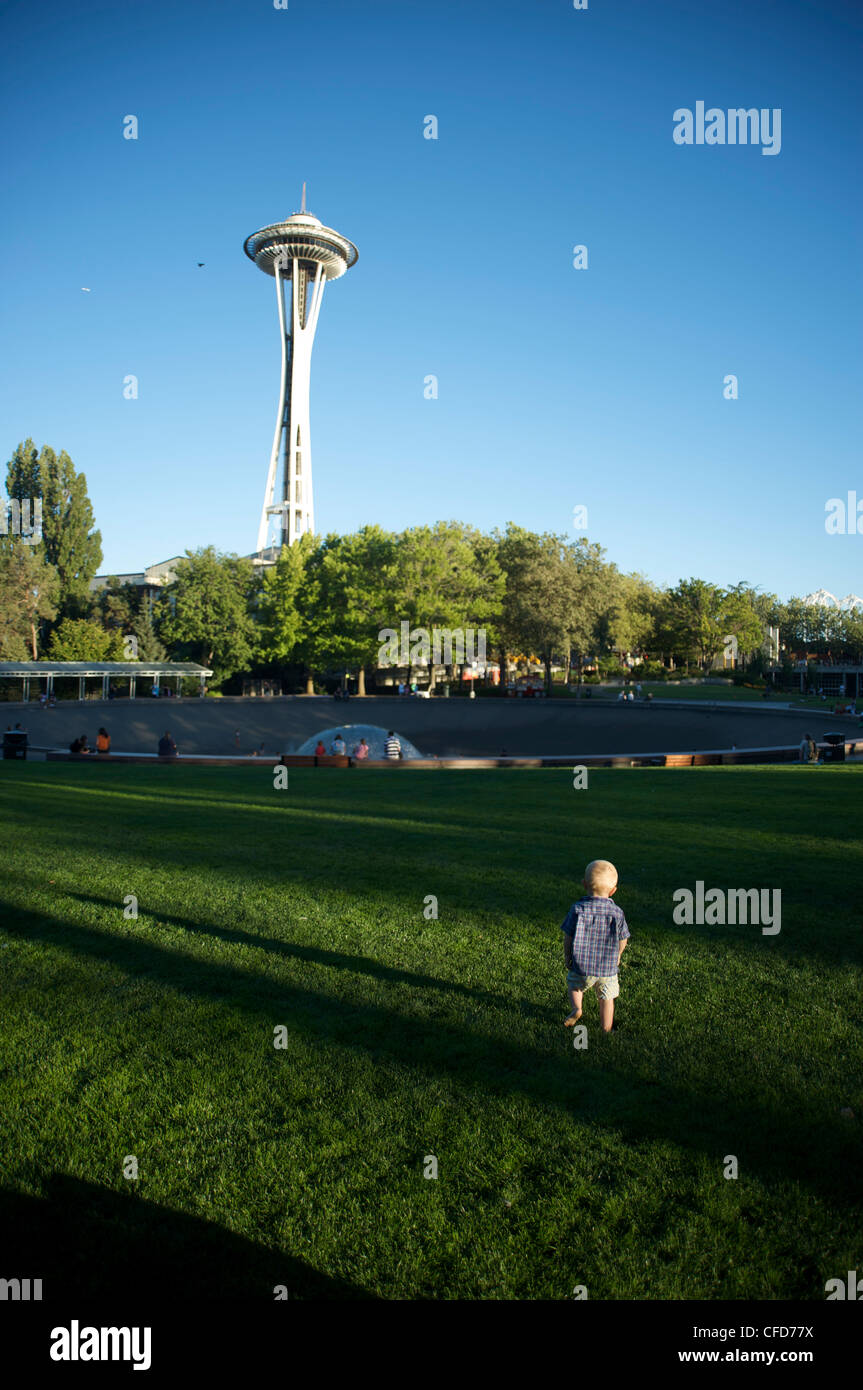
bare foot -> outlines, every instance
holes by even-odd
[[[582,1011],[580,1010],[576,1012],[574,1010],[564,1021],[564,1026],[569,1027],[573,1026],[578,1022],[582,1015]]]

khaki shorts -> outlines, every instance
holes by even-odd
[[[567,987],[572,990],[583,991],[593,988],[599,1000],[606,1001],[616,999],[619,995],[619,981],[617,975],[604,977],[586,976],[575,970],[570,970],[567,974]]]

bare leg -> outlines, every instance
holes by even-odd
[[[573,1011],[565,1020],[565,1026],[574,1026],[578,1021],[582,1014],[582,1003],[583,991],[578,991],[573,989],[568,992],[573,1006]]]
[[[599,1005],[600,1021],[603,1031],[608,1032],[612,1030],[614,1014],[614,999],[609,1000],[600,1000]]]

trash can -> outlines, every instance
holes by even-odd
[[[846,758],[845,733],[824,733],[822,741],[829,745],[824,754],[824,762],[844,762]]]
[[[28,736],[25,730],[7,730],[3,736],[3,759],[22,759],[26,761]]]

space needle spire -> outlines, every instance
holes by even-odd
[[[270,548],[293,544],[301,535],[314,530],[309,403],[311,353],[326,281],[338,278],[359,259],[355,245],[306,211],[306,186],[304,182],[301,210],[281,222],[263,228],[247,238],[243,249],[257,267],[275,279],[282,351],[279,405],[256,546],[259,553]]]

